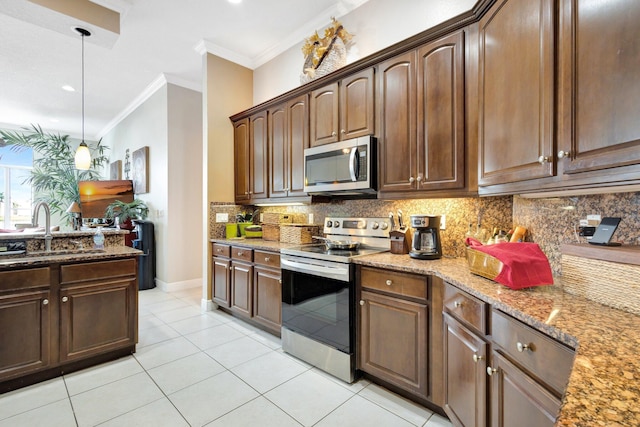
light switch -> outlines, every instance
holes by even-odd
[[[227,213],[216,213],[216,223],[227,223],[229,220],[229,214]]]

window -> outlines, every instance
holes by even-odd
[[[32,169],[33,161],[33,151],[29,148],[22,149],[18,152],[12,150],[10,146],[0,147],[0,228],[13,229],[17,223],[30,223],[33,194],[31,184],[26,182]]]

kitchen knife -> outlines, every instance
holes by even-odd
[[[395,223],[394,216],[393,212],[390,212],[389,215],[390,227],[390,231],[394,231],[395,227]]]
[[[400,210],[397,211],[398,217],[398,222],[400,229],[400,231],[404,231],[404,224],[402,215],[402,211]]]

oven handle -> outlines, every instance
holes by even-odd
[[[304,263],[293,261],[287,259],[281,258],[281,267],[289,267],[290,270],[306,273],[318,273],[318,275],[334,278],[340,276],[346,277],[345,281],[348,281],[349,270],[348,267],[344,268],[340,267],[330,267],[312,264]]]

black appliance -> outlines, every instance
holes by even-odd
[[[325,218],[324,232],[329,239],[358,243],[358,248],[352,250],[328,249],[325,243],[286,248],[281,250],[282,287],[282,344],[283,350],[349,383],[355,380],[355,265],[351,260],[360,256],[388,251],[390,246],[389,232],[390,228],[387,218]]]
[[[133,240],[133,248],[143,251],[144,253],[138,256],[138,274],[139,290],[151,289],[155,287],[156,264],[155,251],[155,244],[154,225],[151,221],[143,220],[133,220],[136,228],[137,239]]]
[[[411,227],[415,229],[412,241],[412,247],[409,253],[410,257],[417,259],[425,259],[430,260],[442,258],[442,253],[441,242],[439,233],[440,223],[440,216],[428,215],[411,215]]]

